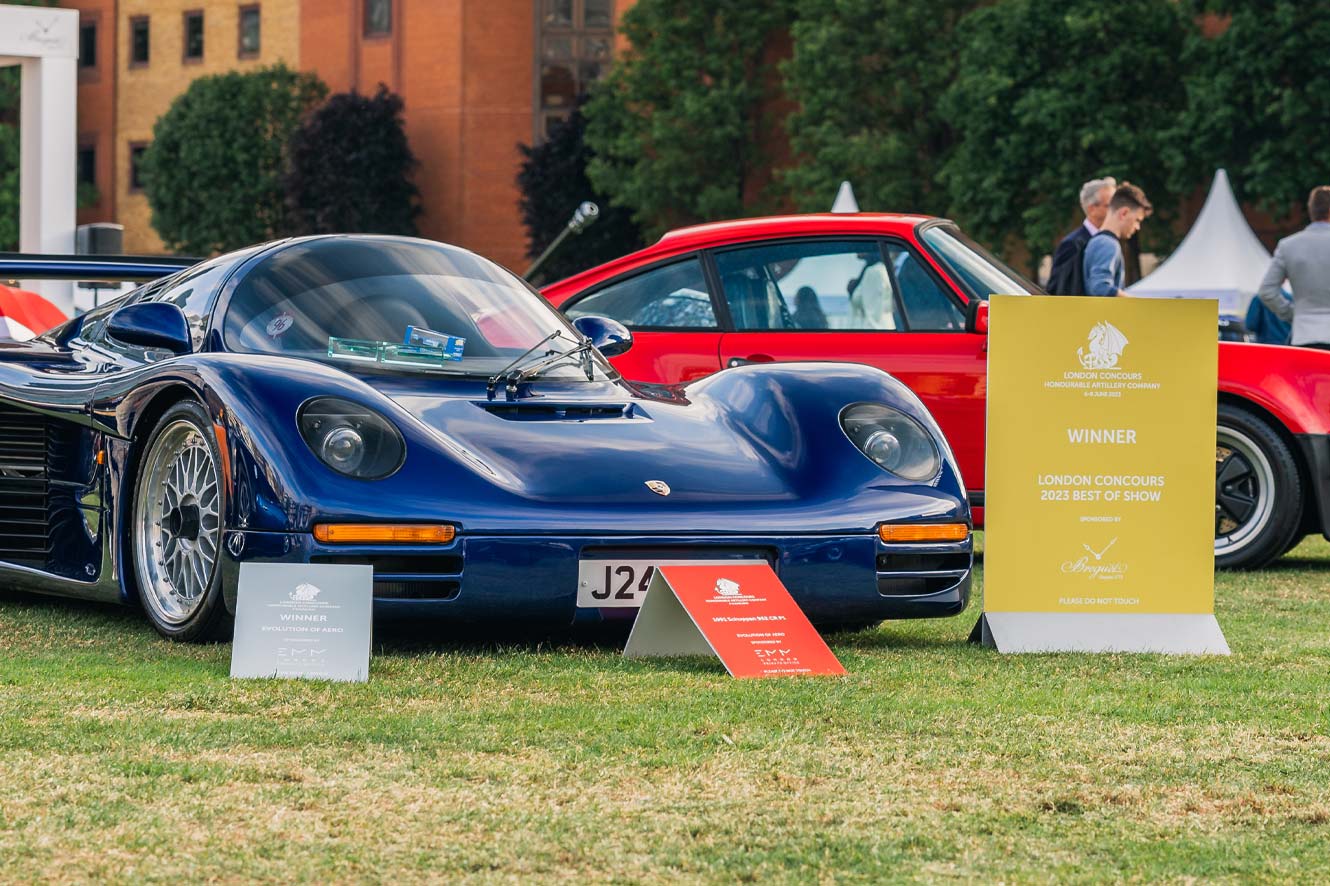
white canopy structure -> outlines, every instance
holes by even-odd
[[[843,180],[839,188],[831,209],[831,213],[843,214],[858,213],[860,210],[851,185],[848,180]]]
[[[1210,191],[1192,228],[1172,255],[1150,274],[1128,288],[1131,295],[1151,297],[1217,298],[1220,313],[1243,317],[1271,260],[1271,256],[1247,223],[1234,196],[1226,171],[1220,168],[1216,173]]]

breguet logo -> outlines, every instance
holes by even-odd
[[[1125,562],[1104,559],[1119,539],[1115,537],[1097,549],[1086,543],[1081,544],[1085,553],[1074,559],[1064,561],[1061,565],[1061,573],[1071,575],[1081,575],[1092,580],[1121,580],[1129,568]]]
[[[28,44],[50,50],[60,49],[65,42],[60,35],[53,30],[59,19],[51,19],[36,19],[34,27],[21,35],[21,40]]]

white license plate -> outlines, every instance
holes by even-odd
[[[579,574],[577,594],[577,606],[583,608],[635,608],[640,607],[653,577],[654,567],[674,565],[749,565],[766,561],[755,559],[701,560],[584,560],[579,560]]]

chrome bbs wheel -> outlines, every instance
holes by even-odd
[[[217,564],[221,541],[221,500],[219,473],[213,449],[195,421],[183,416],[170,418],[155,435],[139,475],[135,514],[135,562],[140,592],[146,609],[159,628],[182,626],[196,616],[209,597]]]

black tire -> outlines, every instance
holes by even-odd
[[[1261,567],[1283,554],[1299,535],[1303,511],[1304,490],[1293,453],[1282,437],[1262,418],[1242,407],[1221,403],[1218,408],[1216,464],[1216,488],[1215,556],[1218,569],[1252,569]]]
[[[1303,533],[1299,531],[1295,533],[1285,547],[1283,554],[1287,554],[1297,547],[1308,537],[1309,533]]]
[[[197,401],[183,401],[169,408],[159,420],[142,448],[134,481],[129,530],[131,545],[130,560],[142,608],[153,626],[164,638],[184,642],[205,642],[228,638],[233,624],[226,609],[221,588],[222,542],[227,501],[221,454],[209,414]]]

